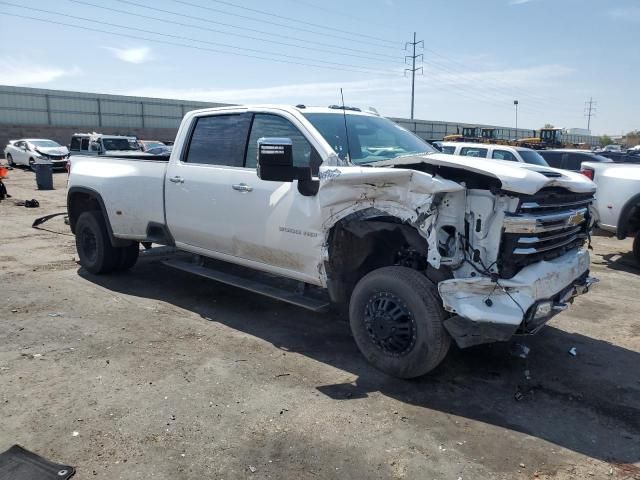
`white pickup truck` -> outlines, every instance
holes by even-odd
[[[534,165],[518,166],[492,160],[438,154],[430,145],[389,120],[349,107],[308,108],[303,105],[226,107],[189,112],[182,121],[170,158],[72,157],[68,193],[68,215],[82,266],[95,274],[130,268],[136,262],[140,241],[169,245],[194,255],[194,260],[171,259],[167,265],[318,311],[332,306],[347,313],[356,343],[372,366],[402,379],[419,376],[433,369],[445,358],[452,337],[460,347],[510,339],[515,334],[534,334],[555,314],[567,308],[574,297],[587,291],[594,280],[589,275],[589,254],[584,246],[589,234],[588,208],[596,186],[582,175]]]
[[[597,186],[597,194],[592,206],[592,215],[595,223],[599,228],[616,234],[617,238],[624,239],[628,236],[634,236],[633,252],[636,259],[640,264],[640,164],[622,164],[591,162],[583,162],[581,166],[583,174],[594,181]]]

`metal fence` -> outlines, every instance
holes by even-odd
[[[143,97],[138,97],[5,86],[0,86],[0,125],[38,125],[56,127],[75,127],[96,130],[103,128],[117,128],[123,131],[127,129],[154,128],[177,129],[185,113],[195,109],[230,105],[221,103],[172,100]],[[534,130],[488,125],[474,125],[463,123],[394,118],[393,120],[428,141],[441,140],[446,135],[460,133],[465,126],[490,127],[496,128],[498,138],[508,140],[536,135]],[[594,146],[599,145],[599,137],[580,135],[564,135],[563,140],[572,143],[584,143]]]
[[[202,108],[224,106],[229,104],[159,99],[137,97],[37,89],[18,87],[0,86],[0,124],[27,124],[55,126],[71,126],[95,128],[106,127],[131,128],[177,128],[184,115],[189,111]]]

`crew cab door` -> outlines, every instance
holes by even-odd
[[[245,149],[251,119],[250,115],[240,112],[198,116],[194,119],[180,155],[170,161],[167,170],[165,182],[165,200],[166,222],[178,247],[211,256],[234,256],[234,240],[236,224],[241,220],[242,209],[233,193],[232,185],[239,182],[234,174],[243,169]]]
[[[298,181],[288,182],[264,181],[259,178],[256,171],[258,139],[268,137],[288,138],[292,140],[294,166],[303,167],[311,166],[316,175],[321,159],[311,142],[312,136],[306,137],[294,117],[287,118],[286,113],[256,112],[253,119],[246,152],[244,168],[232,171],[231,192],[235,215],[233,220],[235,231],[233,242],[233,252],[234,256],[271,267],[280,273],[311,283],[320,284],[319,266],[322,260],[322,246],[324,239],[321,229],[321,212],[317,195],[303,195],[298,188]]]

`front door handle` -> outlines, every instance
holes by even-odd
[[[253,191],[253,187],[250,186],[244,183],[239,183],[241,184],[236,184],[232,185],[232,188],[237,191],[244,192],[249,192]]]
[[[174,177],[168,179],[173,183],[184,183],[184,179],[182,177],[178,176],[174,176]]]

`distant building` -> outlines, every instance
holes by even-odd
[[[570,128],[566,129],[567,134],[578,135],[591,135],[591,131],[589,129],[579,128]]]

